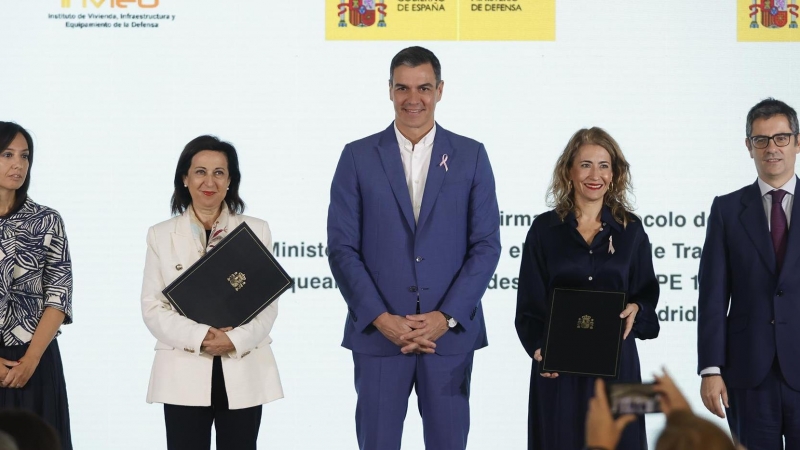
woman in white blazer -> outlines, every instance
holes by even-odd
[[[241,176],[236,152],[233,146],[212,136],[200,136],[187,144],[180,156],[175,173],[172,212],[178,216],[149,228],[141,301],[144,322],[157,341],[147,397],[147,403],[164,403],[168,450],[210,448],[211,424],[215,424],[217,449],[255,450],[261,415],[261,405],[283,397],[277,366],[270,345],[272,341],[269,334],[278,313],[278,301],[274,302],[248,323],[239,327],[219,329],[193,321],[179,314],[162,294],[162,290],[244,220],[269,249],[272,245],[269,226],[266,221],[242,215],[244,204],[238,193]]]

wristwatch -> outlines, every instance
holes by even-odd
[[[442,313],[446,320],[448,328],[454,328],[458,323],[456,319],[449,315],[441,311],[440,312]]]

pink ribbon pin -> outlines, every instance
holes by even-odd
[[[448,155],[447,154],[443,154],[442,157],[442,159],[439,165],[439,167],[444,167],[446,172],[449,170],[447,164],[448,159]]]

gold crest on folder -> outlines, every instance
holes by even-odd
[[[587,315],[585,315],[578,319],[577,328],[580,329],[593,329],[594,327],[594,320],[591,316]]]
[[[246,277],[243,273],[239,272],[235,272],[226,279],[237,292],[245,285]]]

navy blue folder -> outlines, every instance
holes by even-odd
[[[179,313],[199,323],[219,328],[240,326],[248,322],[275,300],[292,285],[293,281],[247,224],[243,221],[211,250],[162,291],[168,300]]]
[[[557,288],[553,292],[544,345],[542,351],[541,371],[616,378],[619,372],[619,364],[625,320],[618,317],[626,306],[626,294],[622,292],[596,291]]]

